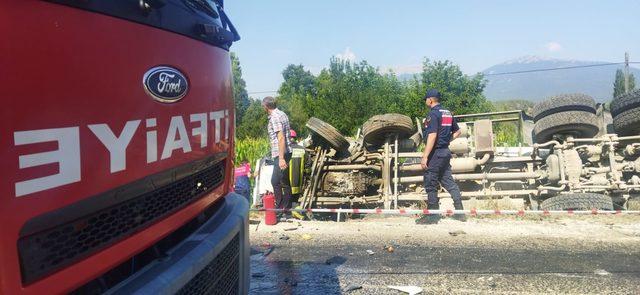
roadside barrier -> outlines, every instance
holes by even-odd
[[[274,209],[254,208],[249,211],[262,212],[269,211],[282,212],[317,213],[359,214],[408,215],[422,214],[429,215],[441,215],[450,216],[460,214],[473,216],[484,215],[515,215],[519,216],[532,215],[544,215],[548,216],[553,215],[639,215],[640,211],[636,210],[600,210],[596,209],[588,210],[568,210],[564,211],[546,210],[481,210],[477,209],[463,210],[439,210],[417,209],[394,209],[390,210],[382,209],[349,209],[333,208],[329,209],[325,208],[309,209]]]

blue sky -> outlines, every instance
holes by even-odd
[[[420,1],[333,0],[315,1],[293,0],[226,0],[225,9],[243,38],[231,47],[239,56],[250,96],[257,98],[268,94],[256,92],[277,90],[282,80],[281,71],[289,64],[302,64],[316,74],[327,65],[332,55],[352,60],[365,60],[383,70],[392,69],[397,73],[416,72],[424,57],[434,60],[448,59],[459,65],[465,73],[472,74],[504,61],[527,55],[533,55],[565,59],[608,61],[623,61],[624,51],[629,51],[632,60],[640,61],[640,1]]]

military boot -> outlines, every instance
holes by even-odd
[[[416,225],[417,224],[436,224],[440,221],[441,217],[439,214],[424,214],[419,218],[415,220]],[[439,208],[439,204],[428,204],[428,210],[438,210]]]
[[[455,214],[451,217],[454,219],[462,222],[466,222],[467,220],[466,215],[463,213],[457,213],[459,214]],[[463,206],[461,202],[454,202],[454,209],[457,210],[463,210]]]

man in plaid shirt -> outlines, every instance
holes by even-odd
[[[292,156],[290,132],[290,126],[288,116],[277,108],[275,98],[268,96],[263,99],[262,103],[263,107],[269,116],[269,119],[267,128],[270,141],[272,158],[274,158],[274,167],[271,182],[273,187],[276,200],[276,207],[286,209],[290,208],[291,194],[291,185],[290,185],[288,164]]]

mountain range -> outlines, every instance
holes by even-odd
[[[612,62],[569,60],[557,59],[534,56],[525,56],[492,66],[483,71],[487,83],[483,93],[488,99],[494,101],[523,100],[534,102],[543,100],[551,96],[566,93],[584,93],[589,95],[599,102],[611,101],[616,70],[624,68],[621,64],[601,66],[592,65],[608,64]],[[566,67],[578,67],[576,68],[537,72],[533,72],[503,75],[494,75],[498,73],[506,73],[545,69],[565,68]],[[640,84],[640,69],[630,67],[630,71],[636,78],[636,85]],[[412,78],[414,74],[405,73],[398,76],[400,80],[407,80]]]
[[[591,66],[593,65],[606,64],[612,62],[567,60],[547,58],[535,56],[525,56],[493,66],[483,71],[487,80],[487,84],[484,90],[485,96],[489,99],[495,101],[518,99],[533,101],[539,101],[551,96],[564,93],[586,93],[601,103],[612,99],[614,78],[617,69],[622,69],[624,65]],[[564,68],[565,67],[578,67],[570,69],[523,73],[504,75],[494,75],[498,73],[502,73],[526,71],[544,69]],[[631,67],[630,71],[636,78],[640,78],[640,69]]]

